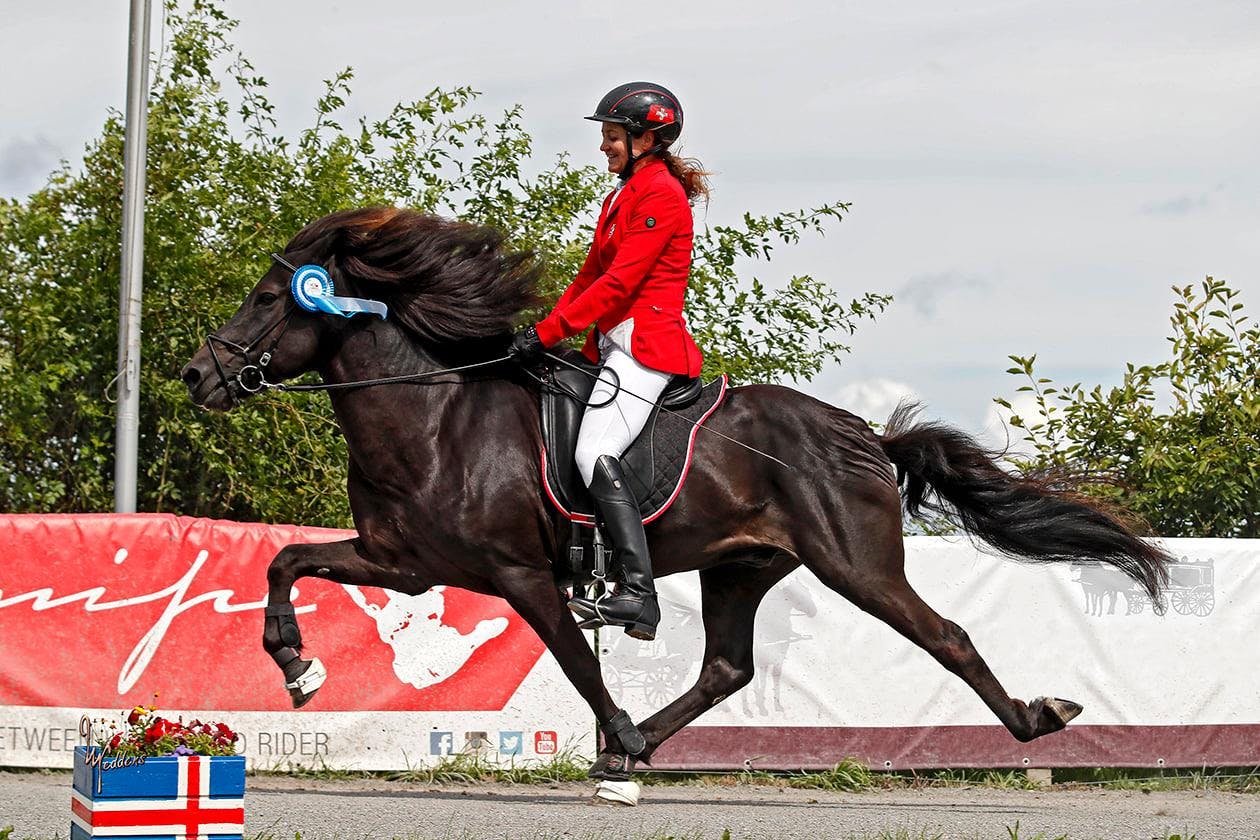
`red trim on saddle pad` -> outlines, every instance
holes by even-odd
[[[670,508],[679,495],[688,475],[693,456],[696,436],[700,428],[724,401],[728,386],[728,378],[724,373],[721,377],[721,390],[713,405],[695,422],[689,434],[686,458],[678,480],[670,496],[659,509],[643,519],[643,524],[649,524],[662,515]],[[572,522],[594,528],[595,521],[590,515],[571,512],[564,507],[551,487],[548,480],[547,457],[545,445],[541,452],[541,469],[543,488],[547,497],[556,509]]]

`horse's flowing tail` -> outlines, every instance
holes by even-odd
[[[907,514],[914,516],[925,510],[959,521],[966,531],[1009,555],[1041,562],[1081,560],[1100,561],[1116,567],[1143,586],[1157,605],[1168,579],[1167,564],[1171,559],[1163,550],[1142,540],[1125,522],[1089,498],[1044,479],[1007,473],[973,438],[941,423],[915,422],[918,406],[903,403],[892,413],[880,441],[897,470]]]

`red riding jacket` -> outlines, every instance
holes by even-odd
[[[548,348],[594,324],[602,333],[633,317],[630,352],[641,365],[663,372],[699,376],[703,356],[686,327],[682,312],[692,251],[693,225],[691,210],[681,184],[659,159],[651,159],[633,174],[620,191],[609,195],[604,201],[590,251],[580,271],[549,314],[535,326],[541,341]],[[593,329],[582,351],[594,363],[600,360],[597,335]]]

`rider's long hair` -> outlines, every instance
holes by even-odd
[[[707,202],[710,195],[709,177],[712,173],[704,168],[698,159],[691,157],[683,157],[672,155],[668,149],[664,149],[658,153],[660,158],[670,172],[682,185],[688,201],[694,204],[696,200],[701,198]]]

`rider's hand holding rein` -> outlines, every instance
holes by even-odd
[[[684,115],[676,97],[661,85],[635,81],[608,92],[589,119],[601,122],[601,146],[610,172],[620,175],[618,185],[604,200],[590,250],[579,272],[546,318],[514,336],[511,353],[523,361],[593,325],[582,351],[591,362],[603,365],[579,432],[574,459],[599,513],[600,522],[614,548],[613,567],[621,570],[618,594],[597,599],[573,598],[569,607],[589,624],[608,623],[623,625],[632,637],[653,639],[659,616],[646,540],[637,500],[624,476],[620,457],[643,429],[672,375],[699,376],[703,357],[685,324],[683,310],[693,242],[692,199],[707,195],[706,174],[695,161],[676,158],[667,149],[680,136]]]
[[[535,326],[529,325],[516,333],[513,337],[509,349],[509,355],[523,363],[529,363],[539,358],[546,349],[540,340]]]

